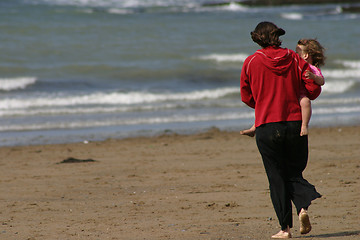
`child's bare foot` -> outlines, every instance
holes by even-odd
[[[249,129],[244,130],[240,131],[241,136],[242,135],[246,135],[252,137],[256,136],[255,135],[255,131],[256,129],[254,126]]]
[[[301,128],[300,136],[303,136],[308,135],[308,126],[304,125],[302,125]]]
[[[292,238],[292,236],[290,232],[290,230],[282,230],[280,231],[276,234],[271,237],[273,239],[287,239]]]
[[[252,137],[256,136],[255,135],[255,131],[254,131],[250,129],[246,129],[248,130],[244,130],[240,131],[241,136],[242,135],[246,135]]]

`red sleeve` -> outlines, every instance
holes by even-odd
[[[248,75],[247,76],[246,69],[248,64],[247,61],[245,61],[242,68],[240,80],[240,88],[241,98],[243,102],[247,105],[252,108],[255,108],[255,101],[252,93]]]
[[[320,95],[321,91],[321,86],[317,85],[313,80],[306,77],[305,78],[305,74],[306,70],[312,71],[311,70],[308,63],[306,63],[302,58],[300,62],[302,66],[303,63],[302,70],[302,80],[304,83],[305,87],[307,91],[307,96],[310,100],[314,100],[315,99]]]

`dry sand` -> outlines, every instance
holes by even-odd
[[[171,135],[149,138],[137,138],[97,142],[69,144],[13,147],[0,147],[0,240],[100,239],[123,239],[128,240],[151,239],[268,239],[280,229],[270,200],[267,180],[254,138],[239,135],[237,132],[221,132],[213,128],[210,132],[187,136]],[[294,209],[294,226],[292,230],[294,238],[339,240],[360,239],[360,127],[343,127],[337,128],[311,129],[309,138],[310,148],[310,157],[308,166],[304,174],[305,178],[314,185],[323,197],[314,201],[310,208],[310,215],[314,231],[302,237],[298,231],[299,223]],[[58,163],[70,157],[83,160],[92,159],[97,162],[69,163]]]

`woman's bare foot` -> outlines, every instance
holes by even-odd
[[[303,136],[308,135],[308,126],[304,125],[302,125],[301,128],[300,136]]]
[[[248,129],[240,131],[241,136],[242,135],[246,135],[252,137],[256,136],[255,135],[255,132],[256,128],[257,127],[253,126],[249,129]]]
[[[307,211],[308,210],[306,210],[302,208],[299,214],[300,229],[300,233],[302,234],[306,234],[310,232],[312,228],[311,225]]]
[[[286,230],[282,230],[280,231],[276,234],[271,237],[273,239],[287,239],[292,238],[291,231],[290,233],[290,229],[289,226]]]

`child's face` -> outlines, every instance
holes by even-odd
[[[301,45],[297,45],[296,48],[296,52],[299,56],[305,60],[307,60],[306,58],[307,54],[305,52],[305,46]]]

